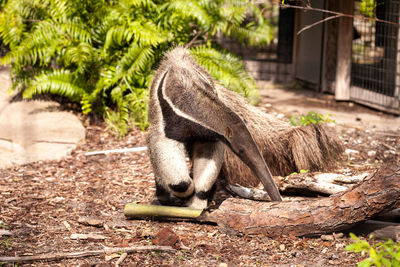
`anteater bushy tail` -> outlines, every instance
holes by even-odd
[[[265,113],[257,108],[247,104],[243,98],[237,94],[226,89],[221,86],[217,86],[219,98],[227,105],[238,113],[246,123],[249,130],[261,151],[265,160],[273,175],[285,176],[300,170],[319,171],[327,170],[335,165],[344,149],[343,145],[334,128],[324,124],[314,124],[306,126],[292,126],[286,121],[279,119],[273,115]],[[236,183],[245,186],[256,186],[259,182],[248,167],[231,151],[227,148],[221,175],[231,183]]]

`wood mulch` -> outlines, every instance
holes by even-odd
[[[345,251],[345,246],[351,243],[347,232],[314,238],[307,237],[297,238],[285,236],[275,239],[252,235],[237,235],[220,231],[216,225],[180,221],[126,220],[123,215],[123,208],[126,203],[131,202],[147,203],[152,200],[155,192],[152,169],[146,151],[138,152],[85,156],[85,152],[110,149],[145,146],[145,133],[133,129],[126,137],[118,139],[105,130],[105,125],[100,123],[92,124],[86,122],[87,137],[70,156],[60,161],[39,162],[7,169],[0,170],[0,230],[8,230],[11,234],[0,237],[0,256],[26,256],[72,252],[82,252],[117,247],[124,248],[154,245],[169,245],[176,249],[172,252],[146,251],[129,253],[119,266],[315,266],[353,266],[362,259],[360,255]],[[339,173],[357,173],[368,170],[372,171],[378,168],[386,160],[399,158],[400,148],[400,133],[347,128],[341,130],[340,135],[348,150],[337,169]],[[43,260],[23,263],[24,266],[115,266],[122,253],[47,261]]]

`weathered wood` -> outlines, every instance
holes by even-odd
[[[339,26],[338,39],[337,62],[335,92],[335,98],[338,100],[350,100],[350,85],[351,63],[352,44],[353,36],[353,18],[345,17],[341,17],[339,20]],[[354,6],[354,0],[347,0],[345,1],[340,1],[341,5],[341,12],[348,14],[353,14]]]
[[[378,216],[373,218],[374,219],[368,220],[349,229],[348,231],[353,233],[358,236],[370,236],[372,235],[375,239],[379,239],[386,240],[390,238],[395,241],[400,241],[400,224],[392,222],[384,221],[380,221]]]
[[[387,240],[385,239],[392,239],[393,241],[400,242],[400,225],[395,225],[397,226],[388,226],[377,230],[372,233],[375,238]]]
[[[395,209],[392,210],[384,213],[382,214],[380,214],[374,219],[378,220],[390,222],[399,223],[400,225],[400,202],[399,202]]]
[[[279,191],[285,193],[306,194],[310,193],[330,195],[345,191],[350,187],[366,178],[370,174],[364,173],[357,175],[350,176],[336,173],[307,173],[305,174],[293,174],[285,177],[279,176],[273,176],[274,180],[278,187]],[[255,188],[248,188],[236,184],[232,185],[227,185],[227,190],[236,196],[247,199],[263,201],[269,201],[270,199],[268,195],[264,190]]]
[[[113,153],[121,153],[136,152],[140,152],[148,150],[146,146],[142,146],[140,147],[127,148],[117,149],[105,150],[97,151],[93,151],[87,152],[86,151],[85,156],[102,155],[107,155]]]
[[[65,259],[70,258],[77,258],[102,255],[106,254],[119,253],[146,252],[154,251],[167,252],[173,252],[176,250],[169,246],[156,246],[153,245],[149,246],[136,246],[128,247],[112,248],[104,247],[103,249],[95,250],[82,251],[68,252],[60,252],[44,254],[28,256],[0,256],[0,263],[24,262],[37,261],[49,261]]]
[[[345,191],[351,186],[358,183],[367,177],[369,173],[364,173],[357,175],[349,176],[341,174],[331,173],[308,173],[304,174],[297,174],[291,175],[287,177],[279,177],[279,189],[283,192],[288,192],[295,191],[301,193],[302,190],[305,190],[317,193],[325,194],[330,195]]]
[[[342,230],[350,227],[355,224],[366,220],[381,212],[394,207],[400,200],[400,166],[388,165],[381,168],[374,174],[355,187],[339,194],[334,195],[328,198],[320,198],[316,200],[310,200],[295,202],[284,202],[278,203],[260,202],[238,199],[228,199],[223,202],[218,209],[203,217],[216,223],[221,227],[246,234],[262,234],[273,237],[283,235],[301,236],[310,235],[318,235]]]
[[[163,206],[143,204],[131,203],[127,203],[124,208],[124,215],[128,218],[152,217],[163,217],[186,218],[195,218],[201,215],[203,209],[196,209],[185,207]]]

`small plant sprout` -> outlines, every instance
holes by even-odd
[[[363,257],[367,255],[368,257],[361,261],[356,265],[359,267],[368,267],[374,265],[378,267],[384,266],[387,267],[400,267],[400,243],[394,241],[390,239],[385,242],[381,242],[374,245],[372,245],[367,241],[361,239],[354,234],[350,232],[350,237],[354,242],[346,247],[345,250],[352,251],[356,253],[360,253]],[[369,238],[373,238],[372,234]]]
[[[336,123],[334,120],[330,119],[331,114],[329,114],[325,116],[322,114],[317,113],[313,111],[311,111],[306,115],[301,115],[300,117],[296,117],[296,115],[292,115],[290,118],[290,124],[294,126],[304,126],[312,124],[325,123]]]

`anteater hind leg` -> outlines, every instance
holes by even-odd
[[[194,142],[192,150],[192,165],[193,179],[195,186],[195,193],[192,197],[188,203],[188,206],[194,208],[203,209],[207,207],[208,200],[211,196],[213,186],[220,172],[224,157],[224,150],[225,148],[222,142],[217,141],[215,142]]]

